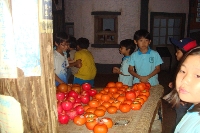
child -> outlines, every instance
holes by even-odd
[[[69,42],[70,42],[68,52],[69,56],[68,61],[69,63],[73,62],[75,53],[76,51],[76,38],[71,36]],[[69,77],[71,79],[75,78],[74,77],[74,74],[78,72],[79,68],[72,66],[74,67],[69,67],[67,73],[68,71],[67,75],[68,73],[68,82],[70,82]],[[74,81],[71,82],[72,84],[73,82]],[[73,77],[70,77],[71,76]]]
[[[89,40],[85,38],[79,38],[77,41],[77,52],[75,53],[74,60],[76,60],[80,59],[82,62],[82,64],[80,68],[76,74],[74,75],[74,79],[73,83],[76,84],[80,84],[80,85],[84,83],[88,83],[92,86],[94,86],[94,79],[96,75],[96,70],[97,72],[93,56],[87,49],[89,46]]]
[[[54,54],[54,64],[55,76],[56,86],[57,86],[61,83],[68,83],[67,78],[67,68],[69,65],[67,58],[67,57],[64,53],[69,47],[69,36],[65,33],[58,33],[55,38],[55,45],[56,47],[53,54]]]
[[[158,85],[159,84],[158,79],[158,74],[160,71],[160,64],[164,63],[163,62],[159,54],[155,51],[151,49],[150,49],[149,45],[151,42],[150,33],[146,30],[139,30],[135,32],[134,37],[134,42],[138,47],[139,49],[130,56],[128,72],[134,77],[133,84],[135,83],[144,82],[149,82],[151,85],[152,86]],[[136,73],[134,70],[135,67]]]
[[[200,81],[200,47],[196,47],[191,50],[182,57],[181,61],[178,67],[178,71],[176,76],[175,87],[164,99],[171,103],[173,107],[176,106],[180,105],[180,101],[182,100],[183,101],[188,102],[193,104],[188,110],[176,127],[175,132],[176,133],[199,133],[200,131]]]
[[[131,86],[133,85],[133,76],[128,72],[128,68],[129,66],[128,61],[130,57],[130,56],[134,51],[136,47],[136,46],[133,42],[133,40],[129,39],[125,39],[127,40],[122,40],[120,43],[120,47],[119,51],[121,55],[122,54],[125,56],[122,59],[121,67],[120,68],[116,67],[113,68],[113,73],[115,73],[119,74],[118,81],[121,82],[126,85]]]
[[[180,41],[173,38],[170,38],[171,43],[175,45],[176,49],[176,55],[177,61],[180,61],[184,54],[191,49],[197,46],[196,40],[194,40],[190,38],[185,38],[180,40]],[[177,107],[175,108],[176,112],[176,124],[178,124],[181,119],[185,114],[190,105],[187,103],[181,102],[181,104]],[[170,82],[169,85],[170,88],[173,88],[173,82]]]

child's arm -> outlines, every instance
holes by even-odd
[[[121,74],[120,69],[117,67],[113,67],[113,73]]]
[[[55,80],[61,84],[62,83],[64,83],[55,73]]]
[[[139,80],[141,76],[137,74],[134,70],[134,66],[130,66],[129,64],[128,71],[132,76],[138,78]]]
[[[142,76],[139,78],[141,82],[148,82],[148,78],[149,79],[160,72],[160,65],[156,66],[153,72],[146,76]]]
[[[77,59],[79,60],[73,61],[70,63],[69,62],[69,67],[74,67],[72,66],[79,68],[81,68],[82,64],[82,60],[81,59]]]

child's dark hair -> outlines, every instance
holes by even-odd
[[[122,40],[120,43],[120,47],[125,47],[127,51],[129,49],[130,49],[129,54],[130,55],[133,53],[136,47],[136,45],[135,45],[133,40],[131,39],[124,39],[126,40]]]
[[[136,40],[136,41],[142,38],[143,36],[146,40],[147,39],[151,40],[151,38],[150,34],[147,30],[143,29],[136,31],[134,35],[134,40]]]
[[[69,41],[70,43],[70,48],[76,48],[77,44],[76,38],[72,36],[71,36]]]
[[[177,91],[175,87],[172,91],[163,98],[164,99],[169,103],[172,104],[172,107],[179,106],[180,104],[180,99]],[[188,52],[182,57],[180,62],[178,66],[178,68],[176,74],[177,75],[179,71],[181,66],[186,59],[189,55],[199,55],[200,57],[200,47],[196,47],[192,49]],[[199,112],[200,114],[200,103],[198,104],[197,104],[190,110],[188,111],[191,112]]]
[[[181,48],[180,48],[177,46],[175,46],[175,47],[176,50],[180,50],[183,54],[183,55],[188,52],[186,52],[186,51]]]
[[[80,38],[77,40],[77,44],[80,48],[84,49],[87,49],[89,46],[89,40],[86,38]]]
[[[54,39],[55,43],[57,43],[59,46],[60,44],[61,43],[64,41],[69,42],[69,35],[64,32],[61,32],[56,34]]]

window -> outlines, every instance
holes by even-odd
[[[152,12],[151,15],[151,26],[150,28],[152,36],[152,43],[153,45],[166,46],[167,44],[171,44],[169,40],[170,37],[178,39],[178,40],[184,37],[185,25],[185,15],[187,14],[181,13],[158,13]]]
[[[70,22],[66,23],[65,24],[66,33],[72,36],[74,36],[74,23],[73,22],[69,23]]]
[[[96,15],[94,17],[94,43],[97,44],[117,44],[118,36],[118,15],[122,14],[118,12],[92,12],[92,15]]]

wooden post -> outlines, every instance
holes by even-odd
[[[4,6],[4,10],[6,7],[12,19],[12,25],[21,18],[23,22],[22,21],[21,25],[25,25],[21,32],[24,32],[24,30],[27,30],[27,34],[31,34],[26,37],[26,33],[19,36],[22,41],[19,45],[17,41],[14,41],[13,46],[15,46],[17,51],[20,51],[23,57],[30,56],[28,59],[30,59],[28,65],[29,65],[35,61],[34,58],[36,58],[30,54],[35,51],[30,49],[29,45],[31,45],[31,41],[36,39],[34,34],[32,37],[31,30],[38,29],[38,44],[32,44],[34,45],[38,45],[38,49],[39,53],[40,63],[38,63],[40,74],[35,76],[29,74],[27,77],[25,70],[16,64],[19,63],[20,59],[16,59],[18,62],[13,62],[13,66],[16,66],[16,70],[17,74],[16,78],[12,78],[12,76],[1,75],[0,76],[0,94],[14,97],[21,105],[21,109],[24,129],[24,133],[56,133],[58,124],[57,123],[57,113],[56,92],[54,74],[53,54],[53,50],[52,26],[52,16],[47,16],[52,13],[46,14],[44,15],[45,11],[49,12],[52,4],[52,0],[22,0],[18,1],[19,5],[15,6],[16,2],[9,0],[3,0],[0,4],[0,6]],[[35,16],[29,16],[31,17],[38,18],[38,27],[34,27],[33,23],[26,23],[28,18],[22,15],[21,14],[22,18],[15,17],[20,15],[13,11],[15,10],[23,9],[25,13],[28,12],[26,9],[31,7],[36,9]],[[1,60],[6,61],[6,59],[2,57],[1,53],[6,52],[0,49],[0,64],[2,63]],[[0,41],[0,46],[7,45],[5,41]],[[0,14],[0,21],[1,20],[5,20],[1,18],[1,17],[6,15],[1,13]],[[24,50],[19,47],[22,46],[29,48]],[[30,43],[22,43],[27,39]],[[5,72],[9,73],[9,65]],[[0,73],[3,69],[0,65]],[[0,40],[4,40],[1,37],[1,32],[0,35]],[[0,22],[0,28],[2,28],[1,25],[1,21]],[[24,6],[28,7],[24,9]],[[12,113],[15,113],[14,109]],[[15,36],[15,31],[13,35]],[[9,48],[7,52],[9,53]],[[29,25],[29,27],[25,26]],[[47,6],[48,8],[44,7]],[[16,30],[13,28],[14,31]],[[14,56],[18,57],[17,55]],[[7,29],[4,30],[7,31]],[[7,36],[7,34],[4,35]]]

